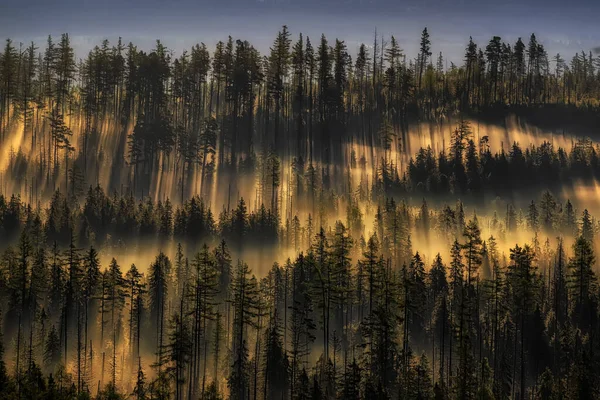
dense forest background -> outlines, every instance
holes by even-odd
[[[448,64],[442,53],[433,55],[428,30],[423,29],[418,55],[406,56],[395,38],[378,36],[352,54],[342,40],[293,38],[285,25],[276,37],[268,55],[262,55],[247,41],[229,38],[210,50],[202,43],[176,56],[158,40],[153,50],[105,41],[77,61],[67,33],[48,40],[43,48],[6,41],[0,61],[0,398],[14,399],[404,399],[584,399],[600,397],[600,296],[596,264],[600,163],[597,130],[600,125],[600,55],[583,51],[566,61],[561,55],[549,56],[535,35],[509,44],[495,35],[483,46],[468,40],[462,65]]]

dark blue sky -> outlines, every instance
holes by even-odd
[[[122,35],[124,42],[132,41],[143,48],[150,49],[157,37],[177,53],[201,41],[212,47],[217,40],[224,39],[230,34],[235,38],[248,39],[262,51],[267,50],[280,26],[286,23],[295,37],[300,31],[316,40],[324,32],[332,41],[336,36],[346,41],[352,53],[361,42],[370,43],[375,28],[386,36],[394,34],[408,55],[415,55],[421,29],[426,25],[431,33],[433,53],[443,51],[451,60],[460,61],[468,37],[472,36],[480,44],[485,44],[493,34],[513,43],[519,36],[526,38],[534,31],[551,54],[559,52],[569,59],[575,52],[600,46],[600,0],[513,0],[503,1],[481,0],[208,0],[70,0],[64,1],[42,0],[0,0],[0,37],[26,42],[32,39],[42,46],[48,34],[58,35],[68,31],[79,56],[84,56],[88,49],[105,38],[113,40]]]

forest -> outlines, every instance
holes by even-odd
[[[511,44],[496,35],[483,45],[467,39],[461,63],[448,62],[442,51],[435,55],[428,28],[422,30],[418,54],[406,55],[396,37],[375,32],[372,39],[351,49],[342,39],[295,37],[283,26],[264,55],[248,41],[230,37],[209,49],[203,42],[178,54],[160,41],[151,49],[106,40],[77,56],[68,34],[24,46],[7,39],[0,53],[0,399],[134,400],[529,399],[600,399],[600,288],[595,254],[600,248],[600,131],[600,52],[580,51],[567,61],[561,54],[549,55],[534,33]]]

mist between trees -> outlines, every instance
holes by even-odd
[[[599,397],[599,291],[596,275],[598,177],[600,173],[596,135],[599,124],[600,58],[584,51],[567,62],[559,55],[550,57],[534,35],[510,45],[497,36],[482,46],[468,40],[463,65],[447,65],[442,54],[433,56],[427,28],[423,31],[418,55],[405,56],[395,38],[375,37],[352,55],[342,40],[292,38],[285,25],[275,38],[270,53],[264,57],[246,41],[229,38],[211,52],[201,43],[177,57],[159,42],[147,53],[130,44],[102,42],[77,62],[66,33],[57,41],[50,37],[44,47],[16,46],[8,39],[0,58],[0,277],[0,397],[11,399],[392,399],[546,399]]]

